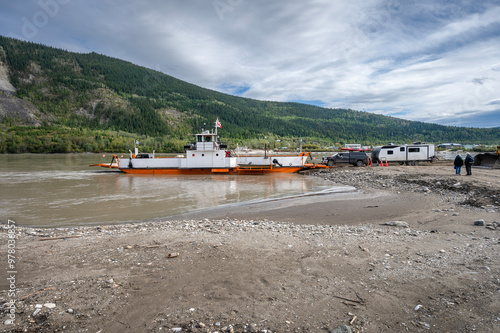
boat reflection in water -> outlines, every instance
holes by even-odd
[[[126,207],[141,211],[145,219],[168,216],[231,204],[235,204],[281,198],[291,196],[311,194],[331,189],[332,184],[316,177],[291,174],[273,174],[275,175],[249,176],[239,175],[235,176],[225,175],[172,176],[130,175],[119,177],[115,185],[114,196],[120,197],[122,193],[126,193],[130,201],[125,203]],[[102,200],[107,200],[104,196]],[[136,219],[140,219],[139,215]]]

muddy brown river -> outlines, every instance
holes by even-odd
[[[226,205],[233,205],[235,210],[243,203],[319,193],[331,193],[347,190],[319,177],[295,174],[271,175],[250,175],[246,176],[216,175],[187,176],[129,175],[112,170],[88,166],[100,162],[109,162],[111,155],[85,154],[65,154],[45,155],[24,154],[20,155],[0,155],[0,223],[6,223],[9,218],[19,225],[46,227],[115,224],[152,220],[183,213]]]

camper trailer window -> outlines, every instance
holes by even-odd
[[[420,152],[420,148],[409,148],[408,151],[410,153],[416,152]]]
[[[405,147],[400,147],[400,151],[403,152],[405,151]]]
[[[389,155],[392,155],[394,153],[392,152],[394,151],[391,150],[387,151],[388,156]]]

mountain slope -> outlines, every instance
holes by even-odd
[[[29,136],[41,127],[49,127],[57,133],[71,137],[71,129],[88,129],[81,137],[88,138],[90,133],[120,138],[138,135],[159,137],[164,143],[159,150],[177,149],[173,147],[166,149],[166,141],[185,140],[205,123],[211,125],[217,117],[223,124],[223,136],[233,142],[244,142],[252,139],[307,138],[311,141],[337,143],[356,142],[366,144],[377,144],[389,142],[432,141],[451,141],[493,143],[499,136],[499,129],[475,129],[450,127],[411,121],[345,109],[327,109],[304,104],[261,101],[227,95],[187,83],[167,75],[117,59],[93,53],[83,54],[69,52],[50,47],[0,36],[0,107],[0,119],[5,133],[13,133],[11,138],[3,138],[3,151],[12,151],[6,148],[8,140],[22,132]],[[87,150],[73,140],[70,149],[78,151]],[[15,125],[37,125],[28,132]]]

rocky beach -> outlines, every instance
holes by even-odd
[[[2,306],[0,330],[9,332],[375,332],[500,332],[500,213],[500,170],[473,168],[473,176],[455,176],[451,162],[443,161],[435,164],[362,168],[348,167],[308,172],[313,175],[356,188],[357,192],[291,198],[241,205],[238,209],[223,207],[200,212],[188,213],[159,221],[121,225],[66,228],[36,228],[2,225],[0,247],[6,269],[2,273],[0,299]],[[15,240],[15,293],[11,292],[7,255],[11,238]]]

